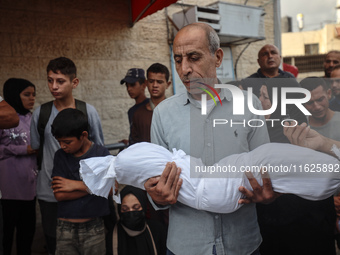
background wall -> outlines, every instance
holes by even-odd
[[[119,83],[129,68],[136,67],[147,69],[153,62],[159,62],[165,65],[170,69],[170,54],[168,40],[172,38],[172,29],[168,30],[165,10],[160,11],[139,21],[134,27],[130,28],[129,0],[123,0],[18,0],[0,0],[0,92],[2,96],[2,86],[7,79],[12,77],[28,79],[37,86],[37,100],[36,107],[42,103],[53,99],[48,89],[46,79],[46,67],[49,60],[62,56],[70,58],[74,61],[78,69],[79,85],[74,91],[74,96],[95,106],[101,118],[104,133],[105,143],[113,143],[128,137],[129,129],[126,110],[134,104],[134,100],[130,99],[124,87]],[[257,52],[265,43],[273,43],[274,39],[273,22],[273,3],[265,4],[265,14],[266,41],[252,43],[244,53],[240,59],[237,69],[239,79],[249,75],[257,70]],[[200,6],[204,6],[217,1],[207,0],[186,0],[185,4],[196,4]],[[167,10],[169,16],[185,7],[172,4]],[[235,60],[245,45],[232,47],[233,59]],[[259,6],[269,1],[263,0],[248,1],[248,5]],[[244,0],[231,0],[226,2],[244,4]],[[172,86],[167,90],[167,97],[172,95]]]
[[[326,24],[322,29],[313,31],[306,31],[291,33],[282,33],[282,56],[301,56],[305,55],[305,44],[319,44],[319,50],[318,54],[325,54],[331,50],[340,50],[340,36],[336,32],[336,27],[340,26],[336,24]]]

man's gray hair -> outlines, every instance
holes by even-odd
[[[212,55],[214,55],[216,51],[220,48],[220,40],[218,35],[215,30],[213,30],[213,29],[209,31],[208,37],[209,51],[210,51]]]
[[[196,23],[192,23],[185,26],[184,28],[189,28],[195,27],[204,30],[206,37],[208,41],[208,48],[211,54],[214,55],[216,51],[220,48],[220,40],[218,35],[216,31],[209,25],[205,23],[197,22]]]

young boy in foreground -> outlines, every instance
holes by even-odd
[[[71,59],[64,57],[60,57],[55,59],[50,60],[46,69],[48,89],[55,100],[40,106],[33,112],[30,129],[31,141],[31,145],[32,149],[39,149],[38,157],[42,160],[39,168],[38,166],[37,189],[37,197],[39,204],[41,214],[43,231],[45,236],[46,244],[48,253],[54,255],[56,246],[57,203],[51,188],[51,177],[53,166],[54,153],[60,148],[59,144],[53,136],[51,132],[51,124],[58,113],[64,109],[69,108],[78,108],[76,101],[73,95],[73,90],[77,88],[79,84],[79,80],[77,76],[77,69],[75,64]],[[94,106],[86,103],[86,109],[89,125],[90,140],[97,144],[103,145],[104,141],[100,118]],[[42,131],[41,115],[46,116],[46,114],[42,114],[44,105],[52,103],[50,112],[47,116],[47,121],[45,127]]]
[[[86,116],[79,110],[70,108],[62,111],[57,115],[53,122],[51,129],[53,135],[59,143],[61,148],[55,153],[54,162],[54,166],[52,172],[52,187],[54,195],[58,202],[58,208],[57,237],[56,254],[106,254],[104,224],[101,216],[109,214],[107,199],[89,194],[85,185],[81,180],[79,172],[79,161],[86,158],[109,155],[108,151],[105,147],[95,144],[88,139],[88,122]]]

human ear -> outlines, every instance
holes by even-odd
[[[223,56],[224,54],[222,49],[220,48],[218,49],[217,49],[215,53],[216,61],[215,66],[218,67],[222,64]]]
[[[79,82],[79,79],[78,78],[74,78],[72,81],[72,86],[74,89],[78,86]]]
[[[88,132],[87,131],[83,131],[81,137],[86,138],[88,138]]]

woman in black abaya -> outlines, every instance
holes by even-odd
[[[113,238],[113,254],[124,255],[166,255],[166,231],[164,226],[159,222],[145,219],[145,216],[147,204],[147,198],[145,193],[143,190],[130,186],[126,186],[120,193],[122,203],[118,207],[118,213],[120,218],[114,231]]]

